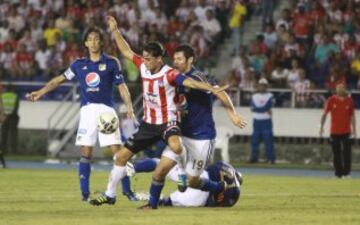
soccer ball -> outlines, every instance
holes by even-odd
[[[110,112],[104,112],[99,115],[97,123],[97,127],[100,132],[104,134],[111,134],[115,132],[119,127],[119,121],[117,117],[114,113]]]

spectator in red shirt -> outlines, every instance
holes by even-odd
[[[300,41],[301,44],[305,44],[307,42],[310,31],[311,25],[311,18],[307,12],[305,11],[305,7],[303,4],[299,4],[298,7],[298,12],[294,15],[293,22],[293,30],[295,34],[297,40]]]
[[[351,97],[347,93],[344,83],[339,83],[336,87],[336,94],[330,97],[325,104],[324,112],[321,118],[320,131],[320,137],[322,137],[324,130],[324,124],[326,120],[327,115],[330,111],[331,116],[330,129],[330,143],[332,147],[333,155],[333,160],[335,171],[335,176],[339,178],[346,177],[350,177],[351,167],[351,146],[350,133],[356,138],[356,125],[354,109],[354,103]]]
[[[22,78],[29,77],[33,74],[34,74],[34,59],[32,54],[27,51],[27,47],[24,43],[20,44],[16,53],[16,57],[15,57],[17,73],[18,77],[24,77]]]

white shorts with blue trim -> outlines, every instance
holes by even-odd
[[[119,127],[114,133],[110,134],[104,134],[99,132],[97,128],[97,121],[98,117],[101,113],[108,112],[114,113],[115,116],[117,116],[116,112],[113,108],[103,104],[96,104],[92,103],[81,107],[80,112],[80,118],[75,145],[80,146],[94,146],[98,139],[100,147],[122,144],[120,131]]]
[[[185,171],[187,175],[193,176],[197,177],[201,175],[201,174],[210,162],[215,145],[215,140],[198,140],[185,137],[181,137],[183,145],[186,151],[186,160]],[[177,156],[168,146],[163,152],[162,156],[166,157],[174,161],[177,161]]]

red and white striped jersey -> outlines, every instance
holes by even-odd
[[[176,87],[175,79],[179,76],[183,76],[176,70],[168,65],[164,65],[158,73],[152,74],[146,67],[141,57],[136,54],[133,59],[134,64],[139,68],[141,75],[142,80],[143,94],[144,122],[151,124],[163,124],[175,121],[179,121],[179,117],[177,108],[176,104],[178,96],[177,94]]]

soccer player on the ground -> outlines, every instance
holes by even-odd
[[[139,68],[141,74],[143,90],[143,96],[144,118],[138,130],[134,135],[116,155],[115,164],[111,172],[106,192],[97,198],[90,201],[92,205],[114,204],[116,200],[116,188],[118,183],[126,174],[126,162],[135,154],[161,139],[165,141],[175,156],[177,162],[183,165],[181,154],[184,152],[180,137],[180,129],[178,126],[179,118],[176,103],[177,92],[176,87],[181,85],[186,87],[199,89],[216,93],[226,89],[211,86],[210,84],[193,80],[182,75],[170,66],[164,64],[162,58],[164,54],[162,46],[158,43],[152,42],[145,45],[142,52],[142,57],[135,54],[131,49],[123,37],[118,29],[116,20],[112,17],[108,17],[108,21],[109,27],[115,39],[117,46],[124,57],[133,61],[135,65]],[[161,158],[159,163],[153,174],[153,178],[150,190],[150,204],[140,208],[147,209],[156,209],[158,205],[158,201],[164,184],[165,176],[175,164],[167,158]],[[180,179],[184,187],[187,179]]]
[[[113,99],[112,95],[113,85],[117,87],[123,100],[127,107],[127,112],[129,117],[135,119],[130,93],[124,81],[119,60],[104,53],[102,49],[103,45],[103,35],[101,30],[97,28],[89,28],[84,35],[83,43],[86,48],[88,53],[87,57],[82,58],[75,60],[65,72],[49,81],[44,87],[39,90],[30,93],[29,98],[32,101],[37,101],[44,95],[53,90],[67,80],[71,80],[76,77],[80,84],[80,95],[81,103],[79,127],[77,132],[76,145],[81,146],[81,155],[79,167],[80,186],[83,200],[87,201],[90,193],[89,184],[89,179],[91,171],[90,161],[91,162],[93,147],[98,139],[101,146],[109,146],[114,153],[119,150],[121,143],[120,134],[119,130],[111,134],[103,134],[97,131],[97,119],[100,114],[104,112],[110,112],[116,115],[113,105]]]
[[[185,192],[176,191],[170,194],[170,196],[164,198],[159,201],[160,206],[192,207],[200,207],[204,206],[209,207],[229,207],[234,205],[238,200],[240,196],[240,186],[243,182],[241,173],[237,172],[232,166],[223,162],[217,162],[210,165],[199,175],[202,179],[210,179],[219,182],[225,182],[228,184],[226,190],[219,192],[213,192],[198,190],[200,189],[187,188]],[[132,176],[136,173],[149,172],[153,171],[158,163],[159,159],[146,158],[142,160],[138,161],[133,164],[128,163],[127,167],[128,175]],[[170,171],[167,176],[171,181],[177,182],[178,178],[178,166],[174,166]]]

